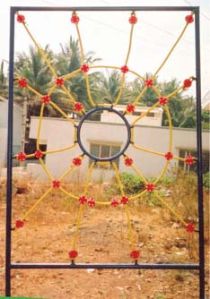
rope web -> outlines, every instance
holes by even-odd
[[[137,245],[137,239],[134,228],[132,226],[129,205],[136,200],[141,200],[145,194],[153,194],[157,200],[171,212],[185,228],[188,233],[193,233],[196,225],[192,222],[186,222],[180,214],[173,207],[169,205],[161,195],[157,188],[160,181],[166,173],[172,160],[178,160],[190,165],[196,162],[196,158],[190,155],[183,158],[177,156],[172,152],[173,144],[173,130],[172,121],[168,105],[170,99],[183,90],[190,88],[195,78],[191,76],[183,81],[182,85],[169,94],[164,94],[156,83],[157,81],[157,76],[168,60],[185,33],[188,27],[194,20],[193,14],[190,14],[185,17],[184,27],[163,61],[151,77],[146,78],[135,71],[129,68],[129,59],[131,52],[135,24],[139,21],[134,10],[128,18],[128,24],[130,27],[130,32],[127,50],[124,61],[121,66],[95,65],[90,65],[86,63],[84,48],[79,26],[80,18],[76,12],[72,12],[71,22],[75,27],[77,33],[81,55],[80,60],[81,67],[80,68],[62,76],[58,76],[57,72],[46,52],[39,44],[31,32],[26,22],[25,16],[21,14],[17,13],[17,21],[23,26],[30,37],[53,76],[54,80],[51,85],[47,94],[42,94],[29,84],[26,78],[20,77],[16,77],[16,82],[19,88],[29,90],[41,100],[41,106],[37,131],[36,151],[30,154],[20,152],[16,155],[16,159],[21,162],[29,158],[35,157],[39,162],[43,170],[46,174],[49,180],[49,187],[36,202],[15,221],[15,229],[23,228],[26,222],[37,207],[54,189],[58,190],[66,195],[72,200],[78,203],[78,209],[75,223],[76,230],[72,238],[70,250],[68,253],[70,261],[74,262],[78,255],[80,228],[85,210],[88,208],[92,209],[98,205],[108,206],[110,205],[114,208],[122,208],[125,214],[127,221],[127,238],[130,245],[130,259],[137,263],[141,255]],[[96,159],[89,164],[83,191],[79,196],[66,190],[62,183],[64,179],[82,165],[84,159],[89,159],[86,153],[81,150],[81,154],[73,158],[71,164],[65,172],[59,177],[55,177],[48,168],[43,159],[44,155],[50,155],[72,150],[79,146],[78,141],[78,127],[74,119],[70,118],[52,99],[52,95],[55,90],[61,90],[67,95],[72,111],[80,117],[85,117],[88,111],[80,101],[73,94],[70,89],[66,87],[65,82],[71,80],[77,76],[82,74],[84,76],[87,93],[87,100],[93,111],[98,107],[105,108],[108,104],[97,104],[92,95],[88,71],[97,69],[106,69],[117,70],[121,72],[121,82],[119,91],[114,101],[109,108],[114,111],[114,109],[121,99],[126,80],[126,74],[130,73],[134,75],[142,82],[144,86],[141,92],[127,105],[122,113],[123,117],[134,112],[136,108],[141,101],[147,89],[152,89],[157,97],[157,101],[143,113],[136,117],[129,127],[130,133],[129,146],[138,151],[146,152],[155,156],[160,156],[166,162],[157,178],[150,180],[146,178],[141,170],[132,157],[126,154],[126,150],[119,155],[124,160],[124,164],[135,172],[138,177],[144,182],[144,190],[130,196],[125,193],[123,184],[117,164],[116,159],[108,159],[104,161]],[[168,119],[169,127],[169,143],[167,152],[159,152],[149,148],[143,147],[135,143],[135,128],[138,122],[157,107],[161,107],[165,112]],[[40,146],[41,142],[40,138],[43,121],[44,109],[48,104],[55,110],[74,127],[73,141],[69,146],[52,150],[41,151]],[[90,196],[89,184],[92,179],[92,173],[96,164],[108,164],[113,171],[120,191],[119,197],[105,201],[99,201]]]

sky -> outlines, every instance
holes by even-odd
[[[165,5],[182,6],[200,6],[201,12],[201,56],[202,98],[210,89],[210,0],[174,0],[170,1],[164,0],[134,0],[130,1],[110,0],[91,0],[93,1],[82,0],[0,0],[0,16],[1,24],[5,25],[0,27],[0,61],[3,59],[8,61],[9,45],[9,12],[10,6],[119,6],[152,6],[156,5],[161,6]],[[154,73],[163,60],[180,33],[184,25],[184,18],[187,12],[137,12],[138,23],[135,27],[131,54],[129,61],[129,68],[137,72],[142,75],[146,73]],[[80,29],[85,52],[94,51],[94,56],[103,59],[97,64],[122,66],[124,62],[127,50],[130,26],[128,25],[129,12],[80,12]],[[27,22],[29,28],[40,45],[44,47],[47,43],[53,51],[58,52],[60,49],[60,44],[66,44],[69,40],[70,36],[77,38],[75,27],[70,23],[70,12],[55,13],[39,12],[24,12]],[[195,75],[194,25],[190,25],[186,33],[169,60],[161,71],[158,79],[161,81],[170,80],[176,78],[181,81],[188,77]],[[22,26],[16,23],[15,32],[15,55],[20,52],[27,52],[29,47],[32,42]],[[194,95],[195,89],[193,88],[187,93]]]

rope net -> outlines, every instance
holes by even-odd
[[[190,14],[185,17],[184,27],[163,61],[154,73],[154,74],[146,78],[135,71],[129,68],[129,60],[131,53],[135,25],[138,21],[136,13],[132,11],[128,19],[128,24],[130,27],[130,32],[127,50],[124,61],[121,66],[98,65],[90,65],[86,63],[82,38],[79,25],[80,21],[79,15],[73,11],[71,18],[71,22],[75,27],[79,43],[80,51],[80,68],[62,76],[58,75],[55,67],[45,51],[39,44],[31,32],[26,22],[25,16],[21,14],[17,13],[17,22],[23,26],[52,74],[54,81],[51,85],[47,94],[42,94],[29,84],[27,79],[22,77],[16,77],[16,85],[21,89],[27,89],[39,98],[41,105],[37,130],[36,151],[30,154],[24,152],[20,152],[16,155],[16,159],[21,162],[29,158],[36,158],[49,179],[49,187],[40,198],[37,199],[34,204],[17,219],[15,223],[15,229],[22,228],[40,203],[54,190],[60,191],[78,204],[78,209],[75,223],[76,229],[71,241],[70,251],[68,252],[69,258],[72,262],[77,258],[78,253],[80,229],[84,214],[86,209],[93,209],[97,206],[112,206],[114,209],[120,207],[123,211],[127,220],[127,239],[130,245],[130,259],[137,263],[141,255],[137,245],[137,237],[131,222],[131,215],[129,206],[132,202],[141,200],[146,193],[151,194],[174,215],[190,234],[195,231],[195,224],[192,222],[186,222],[180,214],[171,206],[165,200],[158,190],[158,185],[167,171],[171,161],[176,160],[182,161],[188,165],[191,165],[196,162],[196,158],[190,155],[183,158],[177,156],[172,152],[173,146],[173,128],[171,115],[168,106],[170,99],[178,94],[179,92],[190,88],[195,78],[191,76],[183,81],[182,85],[172,92],[168,94],[164,94],[156,83],[158,74],[163,68],[178,44],[181,40],[188,27],[194,20],[193,14]],[[44,161],[44,156],[72,150],[79,146],[78,141],[78,127],[74,119],[70,118],[52,99],[52,95],[55,90],[61,90],[68,98],[72,111],[80,117],[85,116],[88,112],[83,103],[76,99],[71,90],[65,86],[65,82],[69,81],[79,75],[84,77],[87,93],[87,101],[94,111],[98,107],[107,107],[107,104],[97,104],[92,95],[89,76],[89,71],[97,69],[103,69],[118,70],[121,74],[119,91],[114,101],[109,108],[114,110],[120,101],[125,85],[127,73],[132,74],[142,82],[144,86],[142,90],[131,102],[126,105],[122,115],[133,114],[141,101],[146,91],[150,88],[155,93],[157,100],[151,107],[147,107],[147,110],[136,117],[129,127],[130,131],[129,146],[138,151],[146,152],[156,156],[160,156],[166,162],[157,178],[148,180],[143,173],[132,157],[127,155],[126,151],[121,153],[125,166],[133,170],[136,174],[144,183],[144,190],[132,195],[127,195],[121,178],[119,169],[115,159],[108,159],[108,161],[101,161],[98,159],[89,164],[83,191],[79,196],[66,190],[62,183],[65,178],[72,173],[82,165],[84,159],[90,158],[84,152],[73,158],[71,164],[65,172],[59,177],[54,176]],[[143,147],[135,143],[135,128],[139,121],[146,116],[157,107],[161,107],[165,112],[168,119],[169,129],[169,142],[167,152],[159,152],[149,148]],[[74,131],[72,143],[66,147],[50,150],[43,151],[40,149],[44,110],[48,104],[55,110],[74,127]],[[110,200],[102,201],[96,200],[89,195],[89,184],[92,179],[93,169],[96,164],[107,165],[112,169],[119,187],[120,193],[118,197]]]

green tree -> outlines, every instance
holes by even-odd
[[[22,77],[26,78],[29,84],[36,90],[42,94],[47,94],[50,84],[52,80],[52,76],[50,72],[48,67],[41,57],[40,52],[32,47],[29,47],[29,54],[23,53],[18,54],[17,58],[15,62],[15,77],[17,78]],[[27,112],[28,116],[33,115],[39,115],[40,111],[41,102],[39,97],[28,89],[21,89],[15,86],[15,101],[21,103],[26,101],[27,105]],[[48,115],[55,116],[56,114],[50,106],[48,105],[44,111],[44,115]],[[48,54],[48,56],[52,58],[52,54],[46,46],[45,50]]]
[[[81,67],[80,58],[80,53],[79,44],[78,40],[74,40],[71,36],[69,42],[70,43],[63,45],[61,43],[61,52],[56,55],[55,59],[56,63],[55,64],[57,69],[60,76],[73,72]],[[65,82],[69,92],[70,90],[75,99],[83,103],[87,110],[90,106],[87,99],[88,99],[86,84],[83,74],[81,73],[70,79]],[[101,76],[99,72],[92,72],[89,76],[89,81],[91,93],[94,100],[98,101],[98,97],[99,97],[97,85],[99,80],[100,80]],[[100,60],[99,58],[95,58],[93,52],[87,52],[84,63],[91,65],[96,62]],[[61,90],[59,96],[62,97],[67,98]]]
[[[8,79],[6,75],[5,74],[4,65],[5,67],[4,61],[2,61],[0,67],[0,96],[3,98],[8,98]]]
[[[208,129],[209,131],[210,127],[210,111],[205,111],[205,109],[202,113],[202,128],[204,129]]]

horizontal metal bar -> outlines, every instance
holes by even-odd
[[[196,6],[122,6],[114,7],[110,6],[100,7],[90,7],[92,6],[84,7],[58,7],[54,6],[44,7],[32,7],[18,6],[14,6],[16,7],[11,7],[12,10],[16,12],[19,11],[134,11],[132,10],[139,11],[193,11],[199,8]]]
[[[77,263],[79,264],[71,263],[12,263],[11,265],[11,269],[132,269],[130,270],[139,269],[147,269],[168,270],[173,269],[188,270],[199,270],[200,268],[199,264],[161,264],[143,263],[139,264],[135,263],[131,264],[97,264]]]

